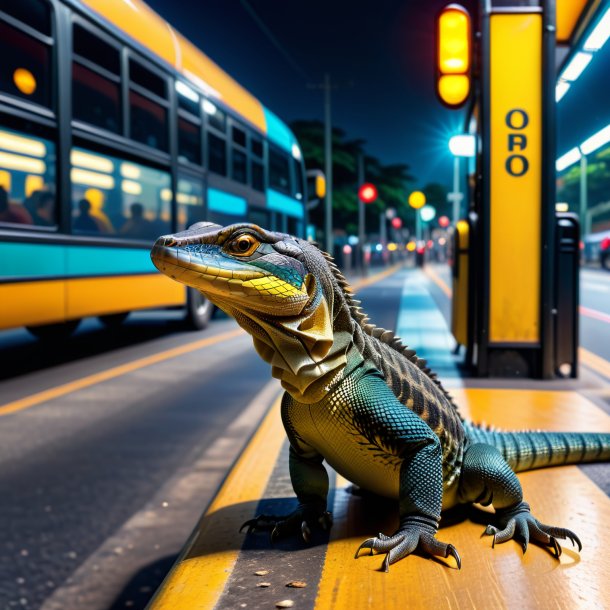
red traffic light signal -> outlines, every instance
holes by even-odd
[[[360,186],[358,192],[358,196],[360,200],[364,203],[371,203],[375,201],[378,197],[378,193],[377,189],[374,184],[369,183],[365,183]]]
[[[446,216],[441,216],[438,220],[439,225],[443,228],[444,228],[448,227],[450,223],[450,219]]]
[[[402,219],[398,217],[394,217],[391,221],[391,224],[394,229],[400,229],[402,226]]]

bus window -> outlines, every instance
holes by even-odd
[[[286,232],[291,235],[299,237],[302,235],[303,229],[302,230],[303,225],[302,220],[298,218],[287,216],[287,227]]]
[[[122,133],[120,71],[120,55],[118,49],[102,40],[80,25],[75,24],[73,30],[74,37],[73,46],[74,55],[72,69],[73,118],[115,133]]]
[[[203,106],[207,116],[208,126],[223,134],[226,133],[226,114],[218,108],[212,103],[205,99]]]
[[[13,96],[46,106],[51,106],[51,42],[49,37],[51,33],[51,23],[50,8],[48,4],[39,0],[23,0],[19,2],[1,2],[0,10],[20,21],[9,24],[0,18],[0,90]]]
[[[287,155],[274,146],[269,146],[269,187],[290,195],[290,174],[289,159]]]
[[[0,223],[52,227],[57,225],[57,210],[54,189],[56,170],[55,161],[56,155],[55,144],[49,140],[16,131],[0,130]]]
[[[257,225],[265,229],[271,229],[271,220],[269,211],[252,207],[250,207],[248,215],[248,221]]]
[[[130,80],[129,102],[130,106],[130,137],[135,140],[153,148],[164,151],[168,151],[167,94],[166,80],[146,68],[136,61],[130,60],[129,64]]]
[[[294,168],[295,182],[293,192],[294,197],[299,200],[303,200],[304,194],[304,184],[303,169],[302,162],[294,158]]]
[[[178,155],[180,160],[185,160],[195,164],[201,164],[201,149],[200,124],[191,121],[179,115],[178,122]]]
[[[243,184],[248,183],[247,157],[246,140],[246,131],[236,125],[232,125],[232,130],[231,170],[231,178]]]
[[[263,139],[251,133],[250,140],[250,161],[251,183],[252,187],[256,190],[263,192],[265,188],[263,156],[264,152],[263,145]]]
[[[208,155],[209,171],[225,176],[227,175],[227,163],[226,140],[208,131]]]
[[[169,173],[107,155],[79,148],[72,148],[71,161],[72,200],[73,204],[72,227],[74,233],[110,236],[116,235],[136,239],[150,240],[163,233],[169,232],[171,228],[171,178]]]
[[[178,230],[182,230],[197,222],[205,220],[203,185],[201,181],[180,173],[178,180],[177,189],[177,224]]]

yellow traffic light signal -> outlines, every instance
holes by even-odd
[[[466,9],[457,4],[450,4],[442,10],[437,19],[437,92],[442,102],[451,107],[460,107],[466,100],[470,92],[471,44],[471,29],[470,16]]]

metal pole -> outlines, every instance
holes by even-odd
[[[326,251],[333,256],[333,248],[334,244],[333,233],[332,204],[332,138],[331,115],[331,84],[329,75],[325,74],[324,84],[325,100],[325,125],[324,129],[325,151],[326,196],[325,201],[325,241]]]
[[[455,227],[459,219],[460,213],[460,200],[459,169],[459,157],[455,155],[454,159],[453,178],[453,221]]]
[[[358,196],[358,254],[357,265],[361,272],[364,273],[364,257],[365,235],[365,204]],[[362,152],[360,152],[358,158],[358,188],[360,188],[365,181],[364,170],[364,156]]]
[[[580,159],[580,212],[579,216],[580,220],[582,235],[584,239],[590,229],[587,226],[588,191],[587,174],[588,164],[586,155],[583,154]]]
[[[421,222],[420,209],[416,209],[415,211],[416,217],[416,241],[420,241],[421,239],[422,231]]]

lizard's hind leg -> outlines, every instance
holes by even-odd
[[[485,506],[492,504],[496,512],[499,528],[489,524],[483,534],[493,536],[493,545],[515,538],[520,539],[524,553],[531,539],[550,549],[558,559],[561,554],[561,548],[556,538],[569,539],[581,550],[582,546],[578,537],[568,529],[544,525],[531,514],[529,505],[524,501],[520,482],[497,448],[483,443],[477,443],[468,447],[465,453],[460,482],[458,500],[463,503],[479,503]]]

